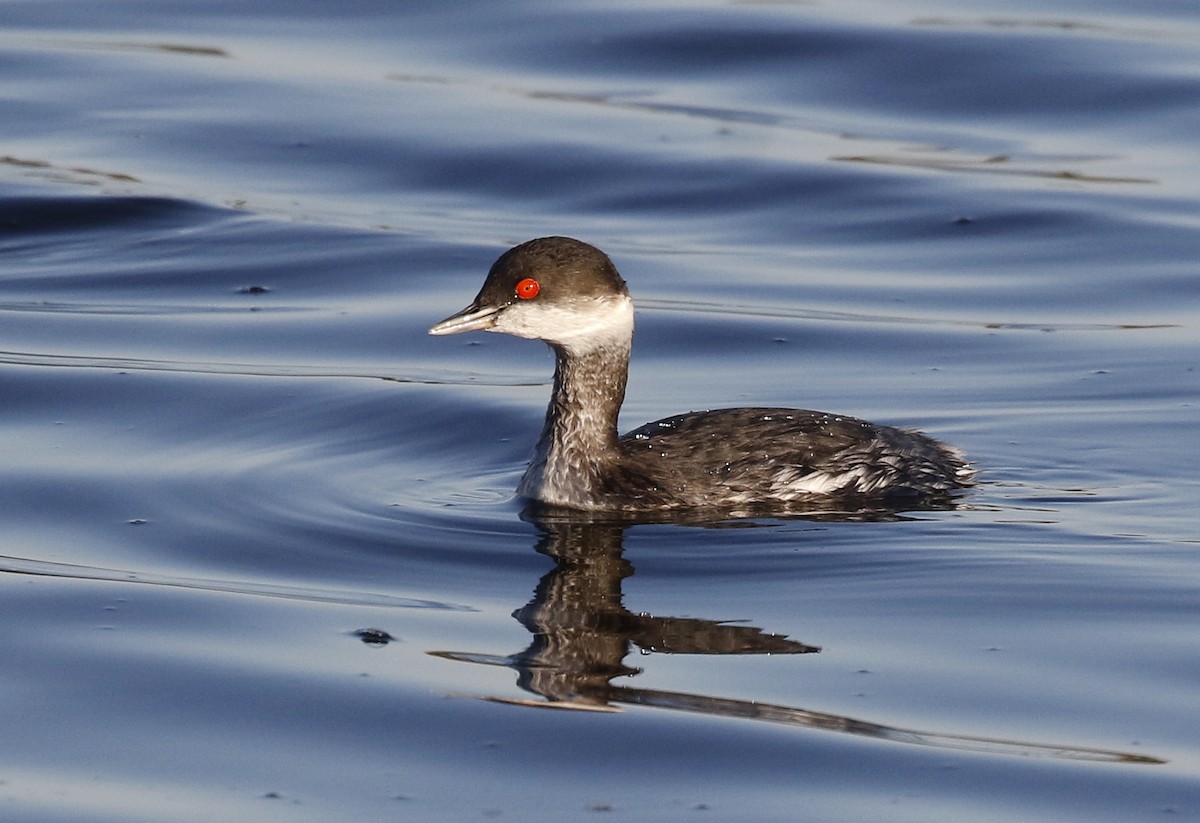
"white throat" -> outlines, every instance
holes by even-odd
[[[634,314],[632,301],[626,294],[617,296],[580,300],[565,306],[532,303],[514,305],[502,313],[494,327],[490,330],[528,338],[541,339],[572,354],[578,354],[615,345],[627,346],[632,335]]]

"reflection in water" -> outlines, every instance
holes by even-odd
[[[623,690],[609,684],[614,677],[639,673],[622,662],[633,645],[645,651],[688,654],[719,654],[808,653],[820,650],[756,628],[708,620],[633,614],[622,605],[622,581],[633,573],[633,566],[623,557],[621,524],[543,523],[544,532],[537,549],[555,560],[556,566],[539,581],[533,600],[513,614],[534,636],[529,649],[511,658],[509,665],[519,670],[519,686],[552,701],[604,707]]]
[[[549,708],[619,711],[621,705],[640,705],[719,716],[754,719],[920,745],[988,753],[1144,764],[1164,763],[1156,758],[1110,750],[1026,743],[1008,740],[917,731],[794,707],[711,696],[613,685],[614,678],[636,676],[641,671],[624,663],[633,645],[647,652],[730,655],[815,653],[821,649],[752,627],[711,620],[633,614],[622,606],[622,581],[634,573],[633,565],[623,557],[623,534],[626,524],[556,516],[536,519],[542,534],[536,549],[554,560],[556,566],[539,581],[533,599],[513,615],[534,637],[527,650],[505,657],[449,651],[430,652],[435,656],[458,661],[508,666],[518,672],[518,685],[539,699],[516,699],[494,696],[483,697],[494,702]]]
[[[541,578],[531,602],[513,614],[534,636],[528,649],[505,659],[450,652],[433,652],[438,656],[475,662],[499,663],[517,669],[519,686],[558,708],[606,709],[614,702],[628,702],[629,689],[610,684],[617,676],[634,676],[641,671],[622,662],[634,645],[646,652],[693,654],[796,654],[816,652],[820,649],[751,627],[710,620],[634,614],[622,605],[622,581],[634,573],[632,565],[623,556],[623,523],[586,521],[585,517],[573,522],[565,518],[538,520],[542,534],[536,550],[553,558],[556,567]]]

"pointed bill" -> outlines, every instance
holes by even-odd
[[[481,307],[477,304],[472,304],[461,311],[436,324],[427,331],[432,335],[446,335],[478,330],[489,330],[495,325],[497,316],[504,306],[485,306]]]

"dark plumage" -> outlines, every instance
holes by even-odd
[[[625,390],[632,337],[632,304],[625,284],[606,254],[572,238],[548,237],[513,247],[496,261],[474,303],[430,329],[432,335],[487,329],[546,341],[556,353],[555,381],[545,424],[532,461],[518,490],[522,495],[552,505],[591,510],[644,511],[712,509],[733,512],[796,511],[837,502],[922,504],[948,499],[953,492],[971,484],[973,472],[957,450],[917,432],[872,424],[855,418],[797,409],[739,408],[687,413],[650,423],[618,438],[616,423]]]

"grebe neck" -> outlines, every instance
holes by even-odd
[[[556,363],[553,390],[542,437],[550,437],[559,445],[595,454],[609,452],[616,447],[618,415],[625,396],[631,345],[608,345],[582,353],[574,353],[555,347]]]
[[[626,388],[631,342],[627,337],[580,351],[570,347],[552,344],[556,359],[553,389],[544,424],[532,461],[521,483],[519,493],[554,505],[579,506],[592,502],[603,471],[618,459],[618,417]]]

